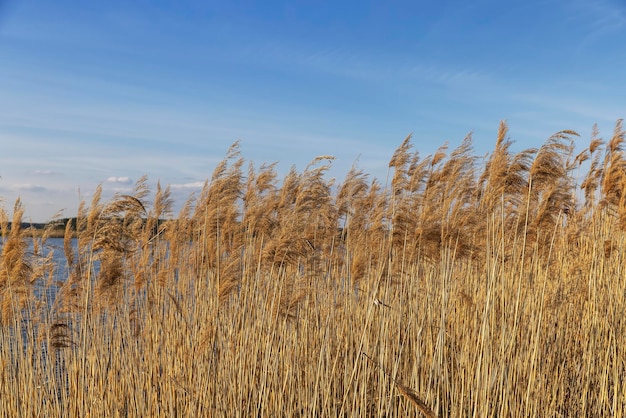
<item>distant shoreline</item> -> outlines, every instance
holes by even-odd
[[[75,228],[76,222],[76,218],[66,218],[44,223],[24,222],[21,223],[21,229],[30,231],[29,235],[38,238],[43,237],[45,233],[47,238],[63,238],[65,235],[65,230],[68,222],[72,222],[72,236],[76,238],[76,232]],[[9,230],[13,227],[10,221],[8,224]],[[0,237],[2,234],[0,231]]]
[[[27,229],[26,235],[36,238],[40,238],[45,235],[48,238],[64,238],[68,223],[71,223],[72,239],[77,237],[76,229],[77,217],[71,218],[63,218],[45,223],[35,222],[21,222],[21,229],[26,231]],[[158,225],[167,221],[163,219],[158,219]],[[11,230],[12,222],[8,222],[8,229]],[[1,230],[0,232],[0,237],[3,235]]]

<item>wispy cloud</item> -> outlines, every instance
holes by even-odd
[[[37,193],[44,192],[48,189],[40,185],[28,184],[17,184],[12,186],[12,190],[13,189],[19,192],[33,192]]]
[[[205,183],[204,181],[196,181],[194,182],[184,183],[172,184],[169,186],[173,189],[199,189],[203,187]]]
[[[333,153],[337,158],[328,174],[341,179],[360,154],[359,164],[373,177],[385,179],[388,159],[407,133],[413,131],[417,150],[425,156],[447,139],[452,145],[473,130],[479,150],[492,145],[500,118],[509,120],[512,135],[532,145],[559,129],[580,129],[598,122],[603,130],[623,115],[622,58],[619,46],[626,27],[626,8],[622,0],[572,0],[568,2],[533,2],[512,6],[482,1],[455,6],[407,5],[379,8],[361,5],[341,17],[341,27],[336,26],[335,5],[309,16],[304,7],[300,20],[266,20],[270,13],[277,19],[284,15],[283,7],[251,16],[244,10],[207,20],[182,3],[166,13],[153,10],[148,18],[140,7],[111,8],[103,2],[99,14],[90,6],[63,3],[49,8],[20,6],[3,28],[5,62],[0,68],[0,177],[0,196],[9,202],[22,194],[31,212],[43,219],[49,211],[43,202],[56,202],[74,212],[78,199],[75,189],[92,190],[101,183],[107,194],[130,191],[134,180],[146,173],[150,180],[168,184],[181,200],[199,191],[232,142],[240,138],[242,156],[256,165],[276,161],[278,177],[285,176],[292,164],[300,170],[317,155]]]
[[[58,175],[63,173],[47,169],[38,169],[33,171],[33,174],[38,175],[45,176]]]
[[[132,179],[126,176],[117,177],[113,176],[106,178],[107,183],[114,183],[119,184],[128,185],[133,183]]]
[[[521,102],[533,105],[537,108],[542,108],[547,109],[553,112],[557,111],[572,115],[579,118],[587,118],[596,122],[613,122],[625,116],[620,113],[620,106],[613,106],[605,100],[604,102],[587,98],[583,100],[574,96],[567,97],[565,96],[558,96],[548,93],[537,93],[529,92],[527,93],[517,93],[513,97]]]
[[[586,28],[585,35],[578,48],[587,48],[599,42],[608,36],[614,36],[616,32],[623,32],[626,27],[626,7],[623,2],[610,0],[578,0],[564,3],[568,5],[568,9],[574,20],[581,22]]]
[[[626,8],[623,2],[618,2],[610,0],[586,0],[579,3],[587,19],[591,19],[592,24],[596,29],[606,33],[614,30],[618,30],[626,26]]]

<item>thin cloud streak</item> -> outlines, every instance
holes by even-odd
[[[61,175],[62,173],[47,169],[38,169],[34,171],[33,170],[33,174],[43,176],[50,176]]]
[[[10,186],[12,190],[19,192],[31,192],[38,193],[45,192],[48,190],[44,187],[39,185],[29,184],[16,184],[11,186]]]
[[[293,16],[271,4],[254,11],[209,5],[202,7],[179,3],[163,8],[157,3],[149,10],[130,4],[113,8],[107,3],[75,5],[63,0],[51,7],[24,0],[5,23],[0,50],[4,59],[0,71],[0,138],[0,186],[6,202],[19,195],[9,184],[22,185],[26,204],[43,217],[51,209],[43,203],[56,201],[60,207],[78,201],[76,189],[92,191],[100,183],[108,195],[146,174],[151,182],[170,184],[177,197],[200,189],[233,142],[241,140],[242,157],[256,166],[277,161],[279,179],[294,165],[301,170],[317,155],[332,154],[338,157],[328,174],[341,180],[360,154],[359,164],[372,178],[385,179],[389,157],[409,132],[415,132],[416,150],[426,156],[447,140],[452,149],[471,131],[480,154],[492,146],[500,119],[509,120],[512,137],[520,139],[520,147],[537,146],[558,129],[585,131],[596,121],[607,132],[623,110],[622,57],[618,54],[626,20],[622,3],[606,0],[566,4],[533,2],[511,6],[488,0],[470,4],[388,5],[383,9],[361,4],[345,16],[333,5],[319,14],[309,14],[306,5],[295,5]]]
[[[106,178],[106,182],[111,183],[115,183],[128,185],[133,183],[132,179],[126,176],[117,177],[113,176]]]
[[[195,181],[197,182],[183,183],[178,183],[170,184],[170,188],[173,189],[201,189],[205,186],[205,181]]]

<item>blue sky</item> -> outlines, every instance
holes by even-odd
[[[594,122],[604,138],[610,138],[616,119],[626,117],[626,3],[622,0],[592,0],[503,2],[487,0],[467,1],[228,1],[68,1],[0,0],[0,197],[9,213],[20,195],[29,219],[43,222],[62,209],[64,216],[74,216],[80,199],[88,200],[99,183],[107,196],[128,190],[143,174],[172,187],[178,206],[208,178],[231,144],[241,139],[242,156],[256,164],[278,161],[278,173],[285,174],[293,164],[301,171],[317,155],[332,154],[337,158],[329,175],[341,180],[358,157],[358,167],[384,182],[391,154],[409,133],[413,133],[415,149],[427,156],[446,141],[454,148],[472,131],[477,156],[491,151],[500,119],[509,121],[510,135],[519,149],[540,146],[552,133],[567,128],[581,133],[580,148],[587,145]]]

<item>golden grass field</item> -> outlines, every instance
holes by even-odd
[[[407,138],[394,153],[385,185],[354,167],[340,183],[325,177],[332,157],[318,157],[302,173],[293,169],[280,180],[273,165],[256,166],[241,159],[236,143],[199,194],[174,215],[168,188],[148,189],[145,177],[136,183],[134,192],[101,202],[100,189],[77,213],[76,231],[68,224],[64,249],[70,277],[54,284],[50,254],[44,251],[46,238],[19,227],[24,209],[18,200],[10,218],[4,209],[0,214],[3,238],[0,256],[0,415],[6,417],[516,417],[623,417],[626,411],[626,239],[626,159],[622,121],[618,121],[611,138],[603,141],[595,129],[587,149],[575,156],[575,132],[563,131],[549,137],[541,148],[512,152],[506,124],[502,122],[493,151],[486,157],[474,157],[470,137],[452,151],[442,147],[433,156],[421,157]],[[54,302],[36,294],[40,287],[60,287]]]

